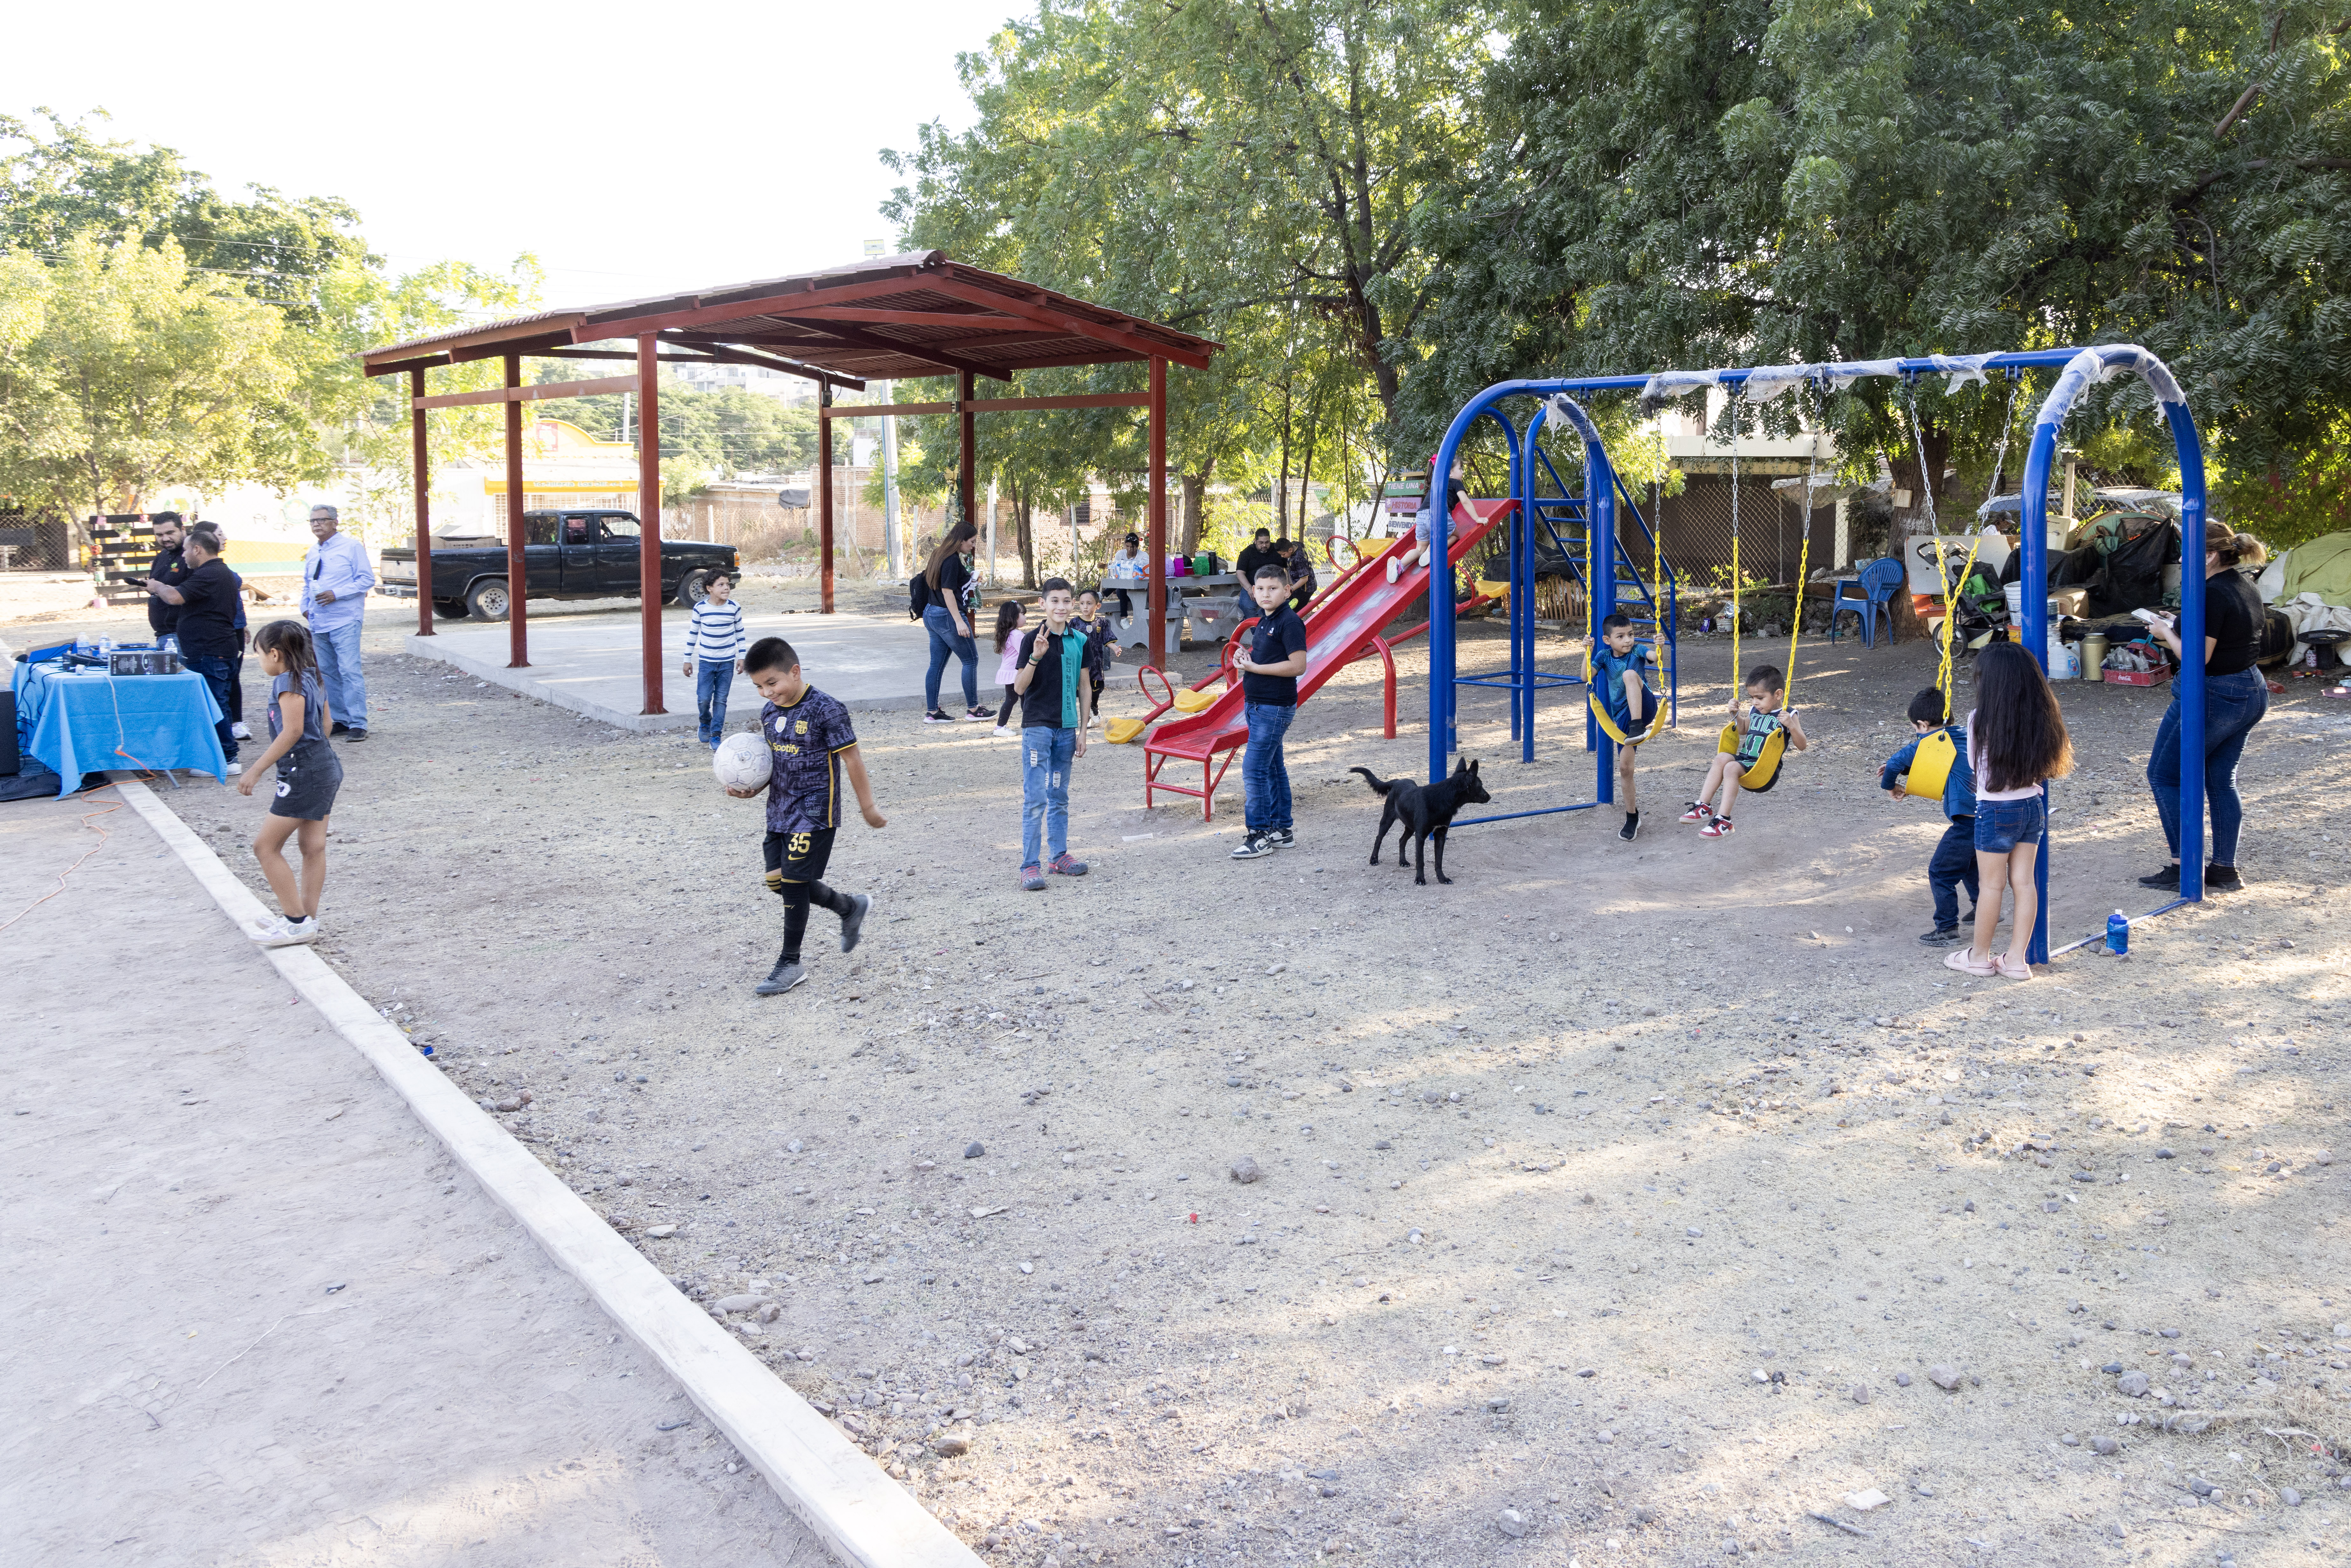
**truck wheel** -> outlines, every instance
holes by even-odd
[[[680,580],[674,601],[679,606],[690,609],[706,597],[706,581],[708,575],[706,570],[689,570]]]
[[[465,607],[471,617],[490,621],[502,621],[507,619],[510,612],[508,584],[506,579],[484,579],[468,589],[465,601]]]
[[[462,600],[434,600],[434,612],[439,617],[448,619],[465,619],[469,612],[465,601]]]

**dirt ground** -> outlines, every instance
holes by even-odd
[[[110,788],[81,800],[0,804],[0,920],[26,912],[7,932],[9,1067],[0,1149],[9,1198],[0,1208],[0,1318],[8,1324],[10,1419],[0,1439],[0,1500],[12,1563],[265,1565],[474,1563],[574,1568],[664,1563],[823,1563],[827,1553],[651,1360],[622,1340],[596,1304],[423,1134],[401,1100],[246,940],[145,822]]]
[[[2338,1563],[2347,1554],[2341,1454],[2351,1435],[2351,1277],[2341,1231],[2346,835],[2315,786],[2344,778],[2351,711],[2294,682],[2246,749],[2245,890],[2141,925],[2126,960],[2076,952],[2026,983],[1965,981],[1920,946],[1937,809],[1875,789],[1931,657],[1922,645],[1805,644],[1794,695],[1816,743],[1720,841],[1671,822],[1699,778],[1729,685],[1724,642],[1685,643],[1682,725],[1644,753],[1638,841],[1604,809],[1459,832],[1443,888],[1365,862],[1379,804],[1345,768],[1412,773],[1426,766],[1425,652],[1405,653],[1399,738],[1379,738],[1376,665],[1357,665],[1303,708],[1290,742],[1300,847],[1238,863],[1238,770],[1206,825],[1190,801],[1142,810],[1139,750],[1096,744],[1077,765],[1071,848],[1093,871],[1037,896],[1018,891],[1019,772],[1013,743],[900,713],[857,716],[888,829],[844,828],[828,881],[877,896],[864,946],[844,958],[816,917],[806,987],[760,999],[781,916],[758,883],[758,807],[722,797],[690,739],[621,734],[404,655],[399,613],[371,620],[371,740],[349,749],[325,909],[328,957],[483,1098],[532,1092],[517,1134],[695,1297],[772,1299],[778,1321],[728,1320],[994,1563],[1187,1567],[1345,1553],[1376,1563],[1686,1564],[1757,1551],[1798,1563]],[[2084,766],[2056,795],[2054,927],[2062,943],[2160,902],[2132,880],[2163,858],[2143,768],[2164,695],[2075,683],[2062,691]],[[1461,731],[1508,811],[1591,798],[1573,706],[1546,703],[1536,764],[1517,763],[1499,694],[1473,694]],[[171,800],[256,886],[244,843],[261,806],[204,785]],[[753,580],[753,609],[804,608],[809,588]],[[1467,628],[1463,673],[1501,661],[1498,632]],[[1129,673],[1109,710],[1138,712]]]

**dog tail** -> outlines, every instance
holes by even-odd
[[[1359,766],[1349,768],[1349,771],[1362,775],[1374,793],[1384,797],[1388,794],[1392,786],[1390,781],[1381,779],[1367,768]]]

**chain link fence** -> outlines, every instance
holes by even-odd
[[[0,510],[0,572],[26,572],[55,573],[73,570],[75,552],[72,525],[63,517],[30,514],[21,510]]]

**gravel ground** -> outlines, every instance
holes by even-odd
[[[1012,743],[893,713],[857,716],[888,829],[843,828],[828,881],[877,897],[864,946],[845,957],[811,925],[811,981],[785,998],[757,998],[781,920],[758,883],[758,808],[723,798],[689,738],[623,735],[402,654],[397,614],[374,617],[371,740],[346,751],[323,951],[479,1097],[520,1099],[517,1133],[696,1298],[748,1302],[727,1321],[993,1561],[1196,1565],[1349,1552],[1374,1563],[1693,1563],[1760,1550],[1803,1562],[2202,1561],[2297,1564],[2343,1560],[2351,1284],[2340,1239],[2345,940],[2332,922],[2350,847],[2311,784],[2342,775],[2351,714],[2294,682],[2245,753],[2247,890],[2140,926],[2127,960],[2074,954],[2027,984],[1967,982],[1918,946],[1938,813],[1874,789],[1932,659],[1922,646],[1806,645],[1795,694],[1816,743],[1722,841],[1676,826],[1729,691],[1727,645],[1687,643],[1684,723],[1644,755],[1642,838],[1623,844],[1613,810],[1539,817],[1457,835],[1444,888],[1364,863],[1379,804],[1345,768],[1412,773],[1425,763],[1425,652],[1405,653],[1400,738],[1379,739],[1376,666],[1357,666],[1303,709],[1290,745],[1301,847],[1238,864],[1238,773],[1207,825],[1184,802],[1141,810],[1139,751],[1097,744],[1076,766],[1072,848],[1094,871],[1037,897],[1018,892],[1019,773]],[[2058,800],[2055,925],[2062,942],[2157,901],[2130,880],[2162,859],[2142,770],[2163,695],[2077,684],[2063,690],[2084,766]],[[1589,797],[1573,710],[1546,706],[1538,763],[1516,763],[1499,695],[1466,697],[1463,736],[1507,811]],[[170,799],[248,877],[256,803],[205,785]],[[808,589],[752,579],[754,609],[802,608]],[[1499,634],[1468,628],[1464,670],[1501,658]]]

